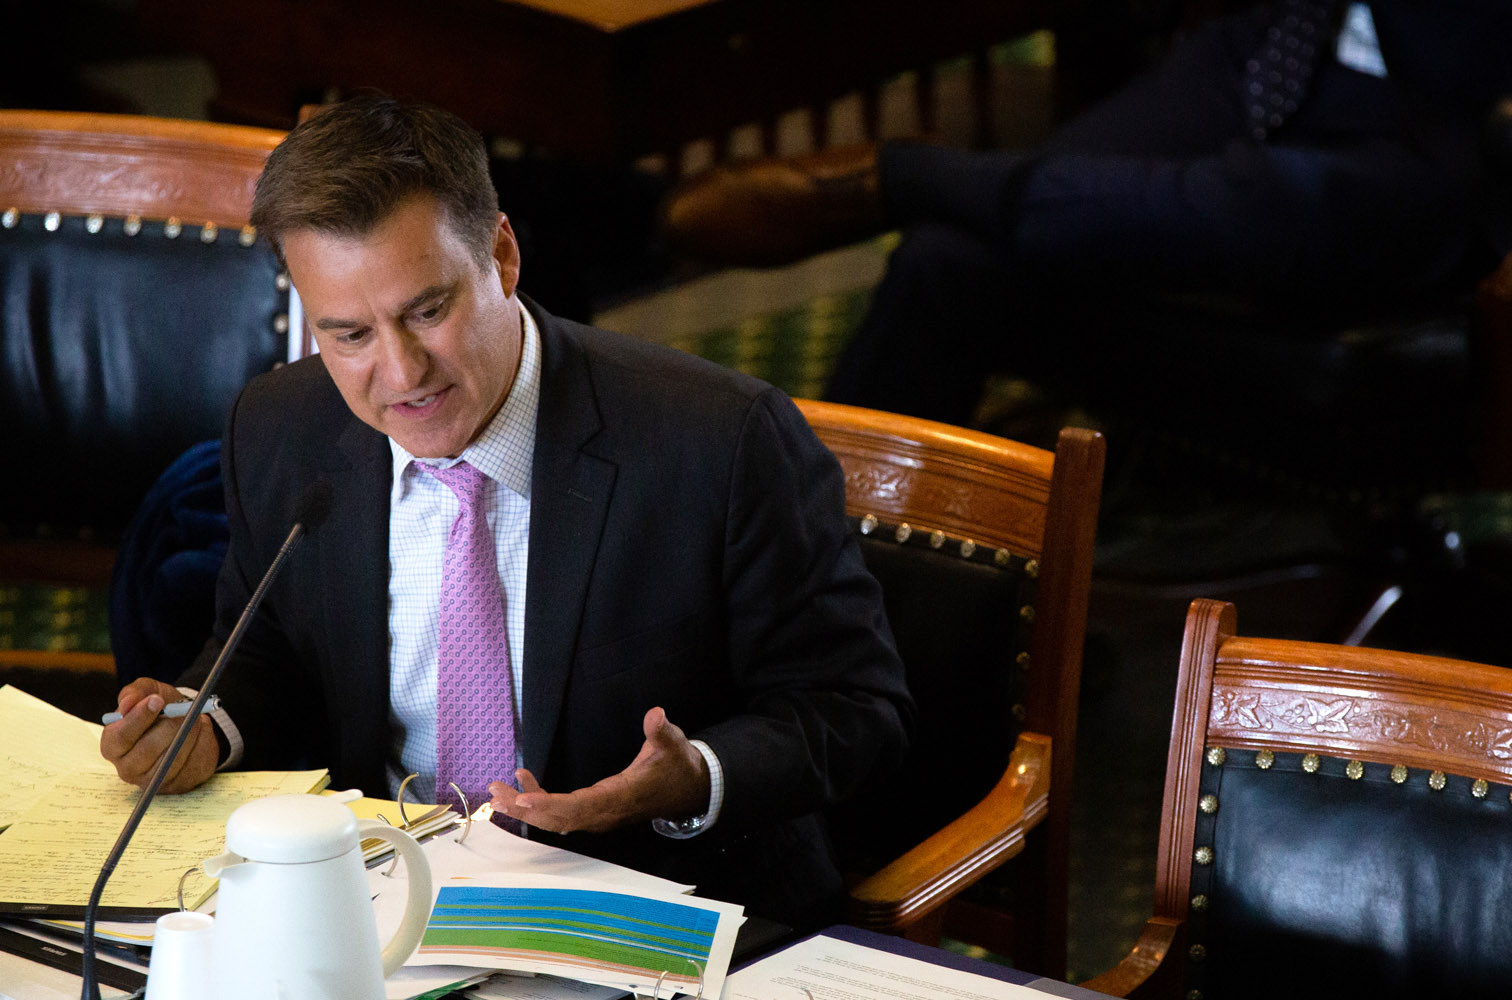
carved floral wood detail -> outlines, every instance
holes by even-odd
[[[872,464],[846,466],[846,484],[847,494],[900,503],[907,497],[917,506],[923,506],[960,518],[968,517],[972,514],[971,492],[962,483],[951,483],[932,476],[896,466]]]
[[[151,201],[176,202],[184,200],[183,186],[166,183],[159,171],[149,168],[118,166],[102,170],[96,164],[63,161],[54,163],[18,161],[0,167],[0,190],[25,190],[38,197],[63,203],[78,197],[81,190],[90,191],[103,186],[113,189],[131,191],[137,198]]]
[[[865,498],[868,504],[880,508],[853,512],[901,515],[905,509],[929,510],[944,522],[937,527],[947,528],[983,543],[997,545],[1007,543],[1013,552],[1038,556],[1043,532],[1043,509],[1026,502],[1016,507],[1010,499],[976,484],[926,470],[841,456],[847,497]]]
[[[0,166],[0,191],[25,191],[29,199],[37,202],[33,210],[56,207],[67,212],[125,203],[140,211],[161,205],[163,216],[177,211],[189,216],[185,221],[199,222],[202,214],[224,224],[245,220],[257,174],[231,166],[215,166],[186,184],[182,168],[174,172],[154,163],[137,163],[105,167],[89,160],[42,162],[19,160]]]
[[[1425,749],[1436,753],[1485,758],[1501,762],[1512,761],[1512,723],[1488,720],[1486,715],[1361,697],[1314,694],[1285,689],[1214,688],[1209,724],[1214,731],[1219,729],[1339,737],[1364,741],[1386,741]]]
[[[261,129],[124,116],[10,111],[0,113],[0,201],[29,212],[58,210],[66,214],[104,213],[110,215],[140,214],[151,219],[178,216],[189,225],[212,221],[224,227],[246,224],[256,179],[279,133]]]
[[[874,515],[886,521],[908,521],[913,527],[934,530],[1032,558],[1042,557],[1055,453],[973,431],[902,416],[808,400],[797,401],[821,441],[837,456],[845,476],[847,509],[854,516]]]

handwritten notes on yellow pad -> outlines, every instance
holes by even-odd
[[[0,786],[30,785],[25,795],[17,796],[11,808],[20,808],[0,838],[0,910],[14,912],[22,907],[83,908],[104,860],[141,793],[121,780],[97,752],[100,726],[79,720],[9,687],[0,689]],[[196,790],[178,795],[161,795],[154,801],[104,892],[102,906],[135,910],[176,908],[179,879],[187,869],[224,850],[225,824],[232,811],[245,802],[271,794],[311,792],[326,784],[327,774],[322,770],[299,772],[230,772],[217,774]],[[198,873],[185,881],[185,906],[196,907],[214,890],[214,883]],[[86,759],[79,752],[78,726],[88,730],[92,755]]]
[[[95,771],[114,774],[113,770],[100,756],[99,743],[101,727],[69,714],[12,686],[0,686],[0,830],[7,826],[28,809],[59,776]]]

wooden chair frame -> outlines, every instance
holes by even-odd
[[[1113,969],[1081,985],[1089,989],[1124,997],[1178,996],[1182,983],[1200,774],[1208,746],[1318,754],[1371,763],[1397,764],[1505,784],[1512,780],[1512,760],[1496,756],[1498,740],[1479,739],[1476,734],[1495,733],[1512,739],[1512,670],[1433,656],[1318,643],[1237,637],[1235,607],[1227,603],[1199,598],[1189,609],[1183,642],[1160,831],[1153,914],[1131,952]],[[1325,700],[1339,712],[1326,727],[1309,724],[1306,713],[1286,711],[1306,699]],[[1388,732],[1365,721],[1385,711],[1406,722]]]
[[[969,921],[992,938],[995,950],[1012,953],[1017,964],[1050,976],[1064,977],[1070,801],[1081,665],[1105,447],[1101,434],[1083,429],[1063,429],[1055,453],[998,437],[929,421],[836,404],[802,400],[797,402],[821,441],[837,455],[845,475],[847,511],[1004,549],[1037,562],[1039,574],[1023,732],[998,785],[974,808],[851,890],[852,920],[862,926],[932,942],[943,933],[962,934]],[[1034,897],[1035,925],[984,909],[944,905],[971,884],[1025,849],[1027,831],[1043,823],[1044,844],[1028,894]]]
[[[19,110],[0,111],[0,225],[14,225],[14,212],[171,220],[198,227],[212,222],[224,239],[247,236],[254,186],[268,155],[285,133],[266,129],[128,115]],[[103,586],[108,582],[115,554],[113,547],[86,539],[0,538],[0,579],[25,579],[63,584]],[[52,654],[28,650],[0,651],[0,665],[34,665],[113,671],[111,657],[98,654]]]
[[[180,218],[186,223],[214,222],[218,227],[239,229],[248,223],[255,184],[267,156],[285,133],[269,129],[128,115],[17,110],[2,110],[0,120],[0,207],[29,212],[57,211],[66,214],[138,215],[150,219]]]

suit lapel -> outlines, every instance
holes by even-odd
[[[339,745],[348,765],[344,773],[367,775],[362,780],[381,790],[385,777],[382,765],[388,750],[383,737],[388,715],[389,660],[388,647],[388,538],[391,455],[386,439],[353,417],[341,436],[327,475],[332,487],[332,516],[319,533],[322,600],[325,610],[325,640],[330,654],[325,658],[337,676],[327,680],[328,690],[344,692],[342,704],[329,706],[340,736]]]
[[[614,486],[616,464],[589,451],[588,444],[603,428],[583,346],[555,319],[527,301],[540,330],[542,343],[542,374],[532,478],[530,544],[527,571],[522,761],[538,778],[545,773],[582,622],[587,591]]]

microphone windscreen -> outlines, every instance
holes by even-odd
[[[300,497],[297,512],[296,521],[302,525],[306,534],[312,532],[322,524],[330,513],[331,505],[331,489],[328,482],[323,479],[319,479],[307,486]]]

